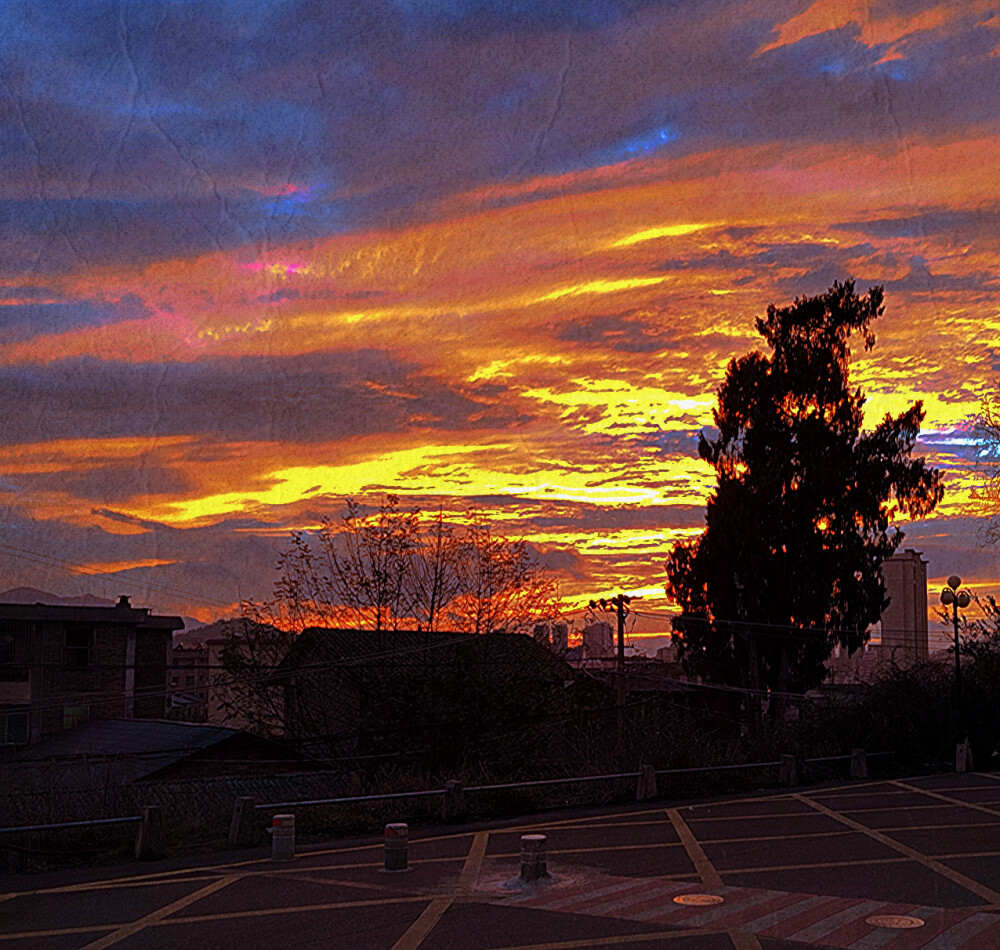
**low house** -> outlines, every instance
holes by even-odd
[[[311,628],[298,635],[275,676],[285,691],[285,737],[313,754],[375,763],[384,762],[435,769],[489,763],[527,769],[557,762],[565,751],[567,734],[577,720],[582,695],[573,668],[547,648],[526,635],[338,630]]]
[[[163,718],[167,707],[167,674],[173,631],[184,626],[180,617],[152,615],[148,608],[134,608],[124,596],[113,606],[75,606],[36,604],[0,603],[0,745],[22,747],[96,718]]]
[[[48,738],[27,750],[18,760],[6,765],[0,778],[0,793],[39,791],[54,787],[68,793],[114,788],[141,781],[162,781],[244,775],[275,775],[312,769],[316,766],[279,744],[233,729],[203,725],[162,721],[103,719],[90,722]]]

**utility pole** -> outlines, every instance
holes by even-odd
[[[628,608],[631,598],[622,592],[610,598],[601,598],[597,601],[591,600],[590,605],[591,609],[596,609],[598,605],[605,610],[615,609],[617,617],[616,689],[617,695],[617,730],[619,747],[623,746],[624,734],[624,710],[627,692],[626,685],[624,642],[625,617],[630,612]]]

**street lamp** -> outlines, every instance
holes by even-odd
[[[954,639],[956,686],[955,693],[957,714],[960,728],[963,728],[962,717],[962,696],[960,658],[959,639],[959,618],[958,609],[968,607],[971,601],[971,596],[967,590],[958,590],[962,582],[959,575],[951,575],[946,582],[948,586],[941,591],[940,598],[942,604],[946,606],[952,606]]]

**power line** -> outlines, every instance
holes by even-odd
[[[832,634],[855,634],[868,632],[850,628],[825,627],[757,622],[746,620],[713,619],[677,614],[658,613],[644,610],[635,613],[655,619],[683,620],[685,624],[704,626],[713,626],[721,630],[727,629],[744,628],[759,629],[772,636],[793,639],[810,640],[815,639],[804,631],[825,635]],[[881,634],[906,634],[914,632],[912,628],[892,628],[882,626]]]
[[[46,555],[0,542],[0,550],[19,558],[59,569],[71,574],[89,576],[110,576],[124,573],[138,568],[131,567],[114,570],[103,570],[95,569],[79,563],[50,555]],[[171,596],[181,596],[194,603],[199,603],[205,606],[222,607],[232,607],[233,603],[204,597],[182,589],[154,582],[141,581],[130,578],[126,579],[130,585]]]

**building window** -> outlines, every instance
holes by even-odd
[[[0,713],[0,745],[26,745],[28,741],[29,729],[29,715],[27,711]]]
[[[30,662],[32,625],[22,621],[0,621],[0,667],[19,666],[25,666]]]
[[[67,705],[63,707],[63,729],[69,729],[86,722],[90,720],[90,705]]]
[[[12,665],[15,661],[15,636],[12,630],[4,629],[5,626],[0,628],[0,666]]]
[[[89,628],[71,628],[66,630],[65,639],[64,661],[66,666],[75,667],[82,667],[91,665],[93,661],[94,643],[94,630]]]

